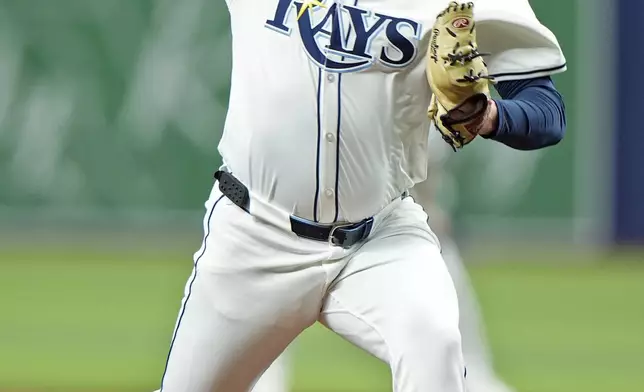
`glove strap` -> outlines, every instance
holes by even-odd
[[[478,93],[468,98],[442,116],[441,119],[444,125],[449,126],[463,124],[469,129],[468,124],[477,122],[475,120],[482,120],[487,110],[489,103],[488,96],[482,93]]]

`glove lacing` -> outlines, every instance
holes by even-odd
[[[442,59],[451,66],[453,66],[459,63],[463,65],[470,62],[479,57],[489,56],[489,53],[483,53],[479,52],[477,47],[469,40],[468,45],[471,49],[467,55],[458,51],[461,47],[459,42],[457,42],[452,50],[452,53],[449,53]],[[493,82],[494,78],[489,75],[482,74],[482,71],[475,75],[473,70],[471,68],[468,73],[461,78],[456,80],[458,82],[477,82],[478,80],[485,79]],[[456,34],[448,28],[445,29],[452,37],[456,37]],[[471,30],[472,31],[474,30],[475,24],[473,24]],[[484,61],[484,64],[487,68],[487,65]]]

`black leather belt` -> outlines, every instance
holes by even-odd
[[[342,223],[333,225],[323,224],[294,216],[290,216],[291,231],[300,237],[320,241],[327,242],[332,245],[345,248],[349,248],[358,243],[366,239],[369,235],[373,226],[373,218],[369,218],[357,223]],[[250,199],[250,195],[247,187],[230,173],[223,171],[217,171],[214,176],[219,181],[219,188],[223,195],[245,211],[249,213]]]

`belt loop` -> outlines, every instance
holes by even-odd
[[[367,239],[370,234],[373,227],[374,220],[373,217],[371,217],[367,219],[365,223],[365,227],[363,235],[361,240],[363,241]]]

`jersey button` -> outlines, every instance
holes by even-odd
[[[335,80],[335,76],[333,74],[329,74],[327,75],[327,79],[329,82],[333,82]]]
[[[335,138],[334,134],[330,133],[326,133],[325,137],[327,141],[327,142],[332,143],[335,139]]]
[[[325,191],[325,195],[328,197],[332,197],[334,195],[334,191],[332,189],[328,188]]]

